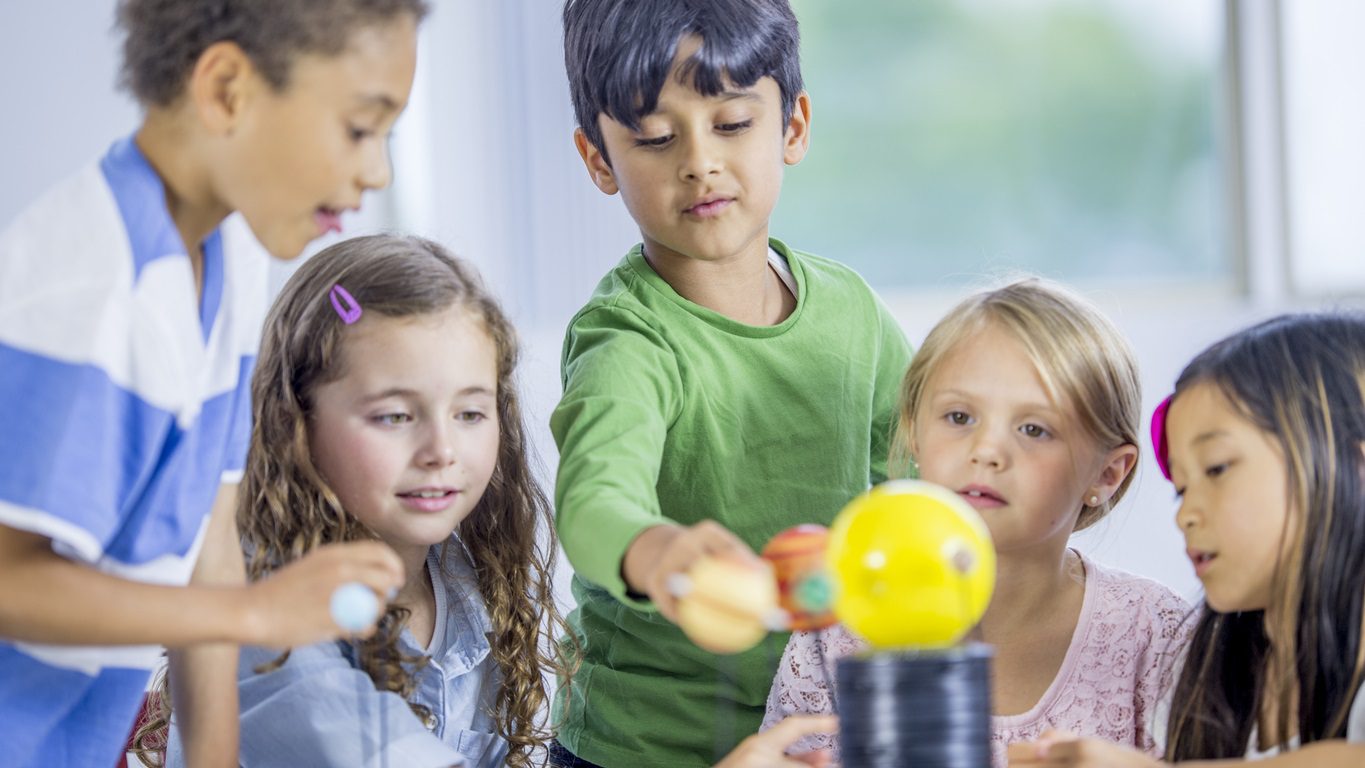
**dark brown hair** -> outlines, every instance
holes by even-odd
[[[1266,321],[1218,342],[1193,360],[1180,375],[1173,400],[1196,385],[1213,384],[1247,420],[1278,444],[1286,461],[1288,498],[1282,500],[1288,510],[1282,553],[1272,567],[1271,610],[1219,614],[1205,604],[1190,642],[1187,659],[1173,697],[1166,758],[1171,761],[1243,756],[1264,702],[1274,699],[1280,747],[1296,732],[1302,744],[1345,737],[1349,711],[1365,676],[1365,646],[1362,642],[1365,601],[1365,315],[1355,313],[1287,315]]]
[[[389,21],[403,13],[420,21],[427,12],[426,0],[119,0],[116,21],[125,33],[121,82],[145,106],[169,106],[181,96],[186,79],[203,52],[212,44],[228,41],[238,44],[267,82],[278,91],[286,88],[294,58],[300,54],[336,55],[344,50],[356,28]]]
[[[773,77],[780,89],[784,133],[803,85],[799,57],[799,25],[788,0],[568,0],[564,3],[563,18],[566,71],[577,122],[593,145],[606,154],[597,116],[604,115],[635,130],[642,118],[656,110],[658,96],[670,74],[679,43],[689,36],[697,36],[702,43],[678,72],[679,80],[706,96],[714,96],[732,85],[746,89],[765,77]]]

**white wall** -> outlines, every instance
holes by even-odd
[[[140,114],[132,99],[115,90],[119,42],[112,32],[113,4],[110,0],[48,0],[41,2],[7,2],[0,4],[0,63],[6,76],[0,81],[0,101],[5,115],[0,127],[0,222],[7,222],[47,186],[102,154],[114,137],[131,132]]]
[[[1365,226],[1359,188],[1365,173],[1365,92],[1360,85],[1365,74],[1365,46],[1360,45],[1359,32],[1365,28],[1365,3],[1345,1],[1327,2],[1283,2],[1286,119],[1285,124],[1289,195],[1290,247],[1293,256],[1292,279],[1297,289],[1313,294],[1332,294],[1342,285],[1365,286]]]

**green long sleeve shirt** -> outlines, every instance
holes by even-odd
[[[668,521],[685,525],[712,518],[758,551],[775,533],[800,522],[827,524],[852,497],[884,478],[899,386],[911,353],[901,329],[860,276],[836,262],[790,249],[775,239],[770,244],[787,259],[798,287],[796,309],[779,325],[750,327],[683,299],[647,264],[638,245],[606,276],[567,330],[562,359],[564,394],[550,421],[560,455],[556,488],[557,532],[576,573],[571,587],[579,605],[568,620],[583,646],[583,664],[555,706],[561,744],[580,757],[608,768],[709,765],[758,728],[786,635],[778,635],[748,652],[722,658],[699,649],[649,605],[628,597],[620,566],[629,543],[646,528]]]

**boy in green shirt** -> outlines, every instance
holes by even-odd
[[[786,0],[568,0],[564,10],[566,65],[578,122],[575,141],[592,181],[606,194],[620,193],[643,238],[603,280],[567,329],[562,362],[564,393],[550,423],[561,454],[556,492],[557,528],[576,573],[572,587],[579,605],[569,620],[584,649],[582,667],[556,703],[561,732],[551,760],[557,766],[707,766],[759,726],[784,637],[724,660],[695,646],[676,628],[676,603],[666,584],[708,554],[747,559],[778,531],[803,521],[827,524],[849,499],[884,478],[898,386],[911,352],[898,325],[862,279],[848,268],[769,239],[769,218],[779,194],[784,167],[801,161],[809,143],[810,99],[801,87],[797,22]]]

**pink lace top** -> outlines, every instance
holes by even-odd
[[[1155,581],[1096,564],[1081,554],[1086,576],[1082,608],[1071,642],[1056,677],[1036,705],[1023,714],[992,717],[992,749],[994,766],[1005,767],[1005,745],[1035,738],[1050,727],[1129,745],[1159,758],[1165,734],[1153,733],[1156,707],[1171,685],[1191,628],[1189,605],[1171,590]],[[840,624],[820,631],[793,633],[783,656],[767,702],[764,730],[790,714],[833,712],[835,660],[866,649],[866,645]],[[812,736],[800,741],[792,751],[833,748],[837,757],[837,736]]]

